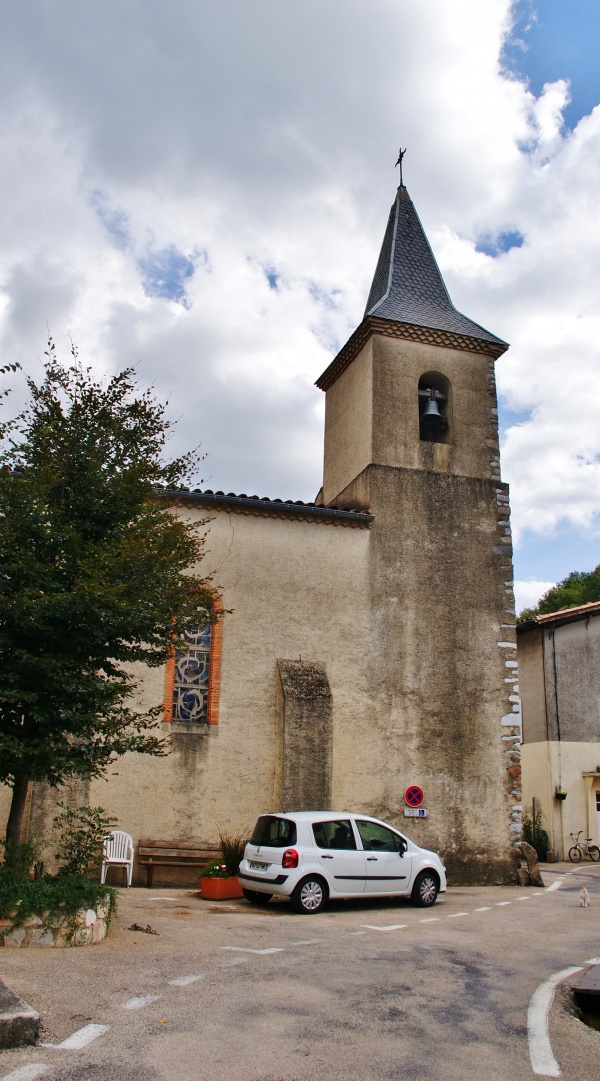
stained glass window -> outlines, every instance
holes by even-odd
[[[210,624],[182,633],[176,648],[172,720],[177,722],[199,724],[208,724],[208,703],[211,633],[212,628]]]

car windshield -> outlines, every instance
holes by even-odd
[[[296,825],[293,821],[273,816],[261,816],[258,820],[249,843],[256,846],[279,847],[286,847],[296,843]]]

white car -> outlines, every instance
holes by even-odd
[[[415,903],[422,906],[434,905],[438,894],[446,891],[445,867],[438,855],[416,845],[393,827],[369,816],[345,812],[304,811],[267,814],[259,817],[239,867],[238,878],[246,900],[256,904],[266,903],[272,896],[289,897],[296,912],[311,914],[319,912],[330,898],[337,899],[407,896]]]

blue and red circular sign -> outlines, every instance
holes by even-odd
[[[417,785],[411,785],[406,789],[404,796],[406,804],[410,807],[416,808],[422,805],[424,798],[424,793],[421,787]]]

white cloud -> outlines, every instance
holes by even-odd
[[[0,51],[0,189],[4,240],[0,255],[0,340],[2,357],[29,365],[43,351],[47,322],[65,354],[68,331],[100,369],[132,363],[179,417],[178,447],[201,443],[209,452],[206,480],[214,488],[311,499],[320,485],[323,399],[312,384],[361,318],[395,186],[393,164],[399,143],[409,146],[404,175],[458,308],[513,344],[498,366],[498,385],[509,406],[531,418],[507,431],[503,453],[504,476],[511,482],[515,531],[549,531],[564,521],[595,531],[600,513],[600,379],[598,362],[600,247],[600,108],[566,135],[560,124],[569,89],[565,79],[546,86],[537,101],[522,83],[502,75],[499,59],[510,16],[510,0],[434,0],[414,6],[391,0],[306,0],[301,6],[262,0],[210,4],[204,0],[109,0],[93,9],[74,0],[54,5],[25,0],[7,12]],[[480,240],[521,233],[524,244],[494,258],[474,249]]]
[[[550,582],[531,580],[515,580],[514,586],[516,610],[519,614],[523,609],[528,608],[535,607],[544,594],[556,584],[555,582]]]

